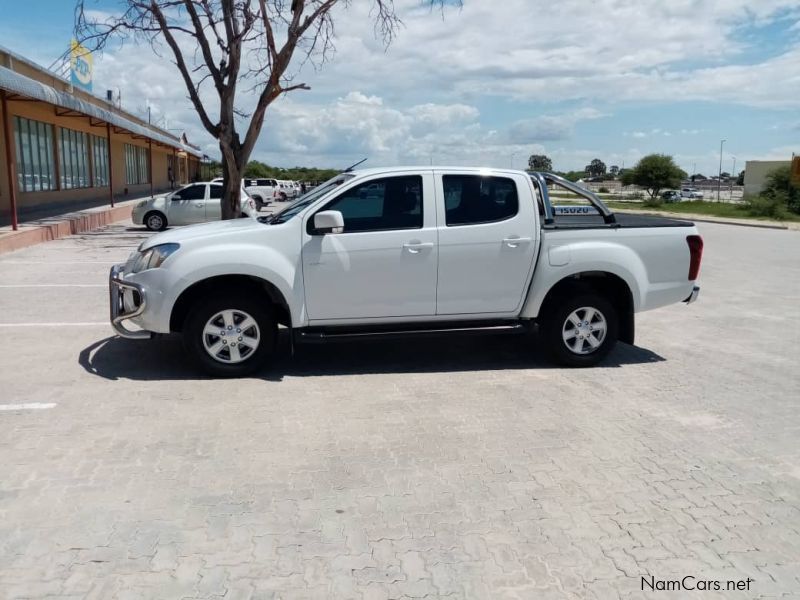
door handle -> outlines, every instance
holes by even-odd
[[[503,243],[507,245],[512,248],[515,248],[524,243],[528,243],[532,241],[529,237],[524,238],[518,237],[511,237],[503,239]]]
[[[204,207],[204,203],[199,203],[195,205],[197,209],[198,208],[202,208]]]
[[[411,242],[403,245],[403,248],[408,250],[410,253],[415,254],[419,253],[422,249],[433,248],[434,244],[431,242],[424,243],[416,242]]]

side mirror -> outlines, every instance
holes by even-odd
[[[321,211],[314,216],[314,227],[317,233],[322,234],[330,233],[335,234],[342,233],[344,230],[344,221],[342,213],[339,211],[331,210],[329,211]]]

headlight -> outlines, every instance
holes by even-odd
[[[167,258],[180,248],[178,243],[168,243],[155,246],[143,252],[139,252],[132,266],[131,273],[137,273],[149,269],[160,267]]]

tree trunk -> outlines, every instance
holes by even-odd
[[[230,148],[226,148],[220,143],[223,159],[222,163],[223,175],[223,196],[221,200],[221,219],[225,220],[238,218],[241,214],[240,197],[241,193],[242,171],[239,167],[235,158],[234,153]]]

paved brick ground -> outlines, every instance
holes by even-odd
[[[550,368],[528,339],[472,339],[307,348],[254,379],[221,382],[200,378],[183,362],[178,341],[132,342],[110,337],[104,283],[109,264],[122,259],[145,233],[119,226],[0,256],[0,404],[57,404],[46,410],[0,410],[0,598],[433,598],[800,598],[800,427],[798,359],[800,344],[800,233],[703,224],[707,246],[700,302],[640,315],[637,347],[621,346],[601,368],[574,371]],[[642,592],[641,575],[670,581],[686,576],[723,581],[751,578],[750,591]]]

